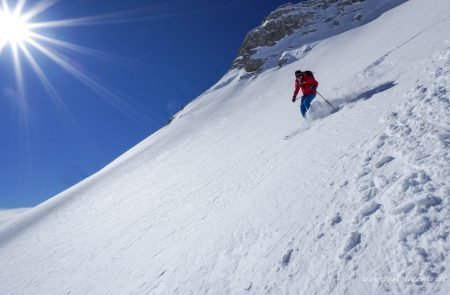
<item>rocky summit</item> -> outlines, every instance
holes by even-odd
[[[323,38],[323,31],[327,32],[331,36],[345,31],[365,23],[379,16],[380,12],[385,11],[385,5],[395,6],[406,1],[389,1],[367,0],[346,0],[342,1],[334,0],[313,0],[309,1],[304,1],[296,4],[289,3],[281,6],[266,17],[261,25],[248,33],[240,50],[238,56],[234,61],[232,65],[232,69],[245,69],[245,71],[251,73],[263,70],[265,65],[270,67],[275,65],[281,67],[290,62],[289,58],[283,57],[281,53],[287,48],[296,48]],[[276,46],[280,40],[285,39],[290,36],[288,45],[283,47],[283,50],[277,50]],[[262,52],[260,51],[269,51],[269,54]],[[321,31],[320,37],[316,32]],[[271,48],[275,50],[266,50]]]

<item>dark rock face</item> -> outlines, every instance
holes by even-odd
[[[244,43],[239,52],[239,56],[233,63],[232,68],[244,68],[248,72],[253,72],[258,70],[264,63],[266,59],[252,58],[250,57],[256,52],[255,49],[259,47],[272,46],[287,35],[291,34],[303,24],[304,24],[306,20],[298,15],[289,15],[289,13],[296,10],[296,6],[290,3],[280,7],[269,15],[264,21],[263,25],[249,32],[245,38]]]

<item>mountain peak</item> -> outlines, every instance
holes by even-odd
[[[266,17],[261,25],[249,32],[246,37],[237,57],[232,64],[232,69],[242,69],[250,73],[259,71],[276,66],[280,67],[297,59],[291,59],[283,58],[283,51],[287,49],[296,49],[306,44],[324,39],[361,25],[377,17],[387,9],[402,3],[407,0],[346,0],[342,1],[332,0],[312,0],[301,2],[297,4],[287,3],[277,8]],[[280,42],[284,44],[277,47]]]

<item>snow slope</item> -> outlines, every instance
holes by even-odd
[[[18,216],[19,216],[28,210],[30,209],[26,208],[20,208],[18,209],[0,209],[0,226],[10,221]]]
[[[227,74],[215,87],[187,106],[172,122],[87,180],[34,208],[0,228],[0,294],[447,294],[450,289],[448,278],[449,264],[450,126],[450,2],[446,0],[410,0],[365,25],[319,42],[299,61],[279,69],[273,68],[251,79],[231,79],[237,72]],[[313,69],[320,83],[320,92],[340,109],[331,115],[319,97],[315,100],[308,122],[300,118],[297,104],[292,104],[293,72],[297,69]]]

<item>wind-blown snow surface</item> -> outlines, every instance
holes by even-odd
[[[167,126],[134,148],[96,175],[26,213],[0,229],[0,294],[390,294],[449,294],[449,240],[450,48],[450,1],[444,0],[411,0],[387,12],[366,25],[320,42],[301,61],[279,69],[272,69],[251,80],[234,80],[222,88],[210,91],[189,105]],[[297,69],[313,69],[320,83],[320,90],[340,111],[325,116],[326,105],[317,98],[308,122],[300,118],[297,104],[292,104],[293,72]]]

